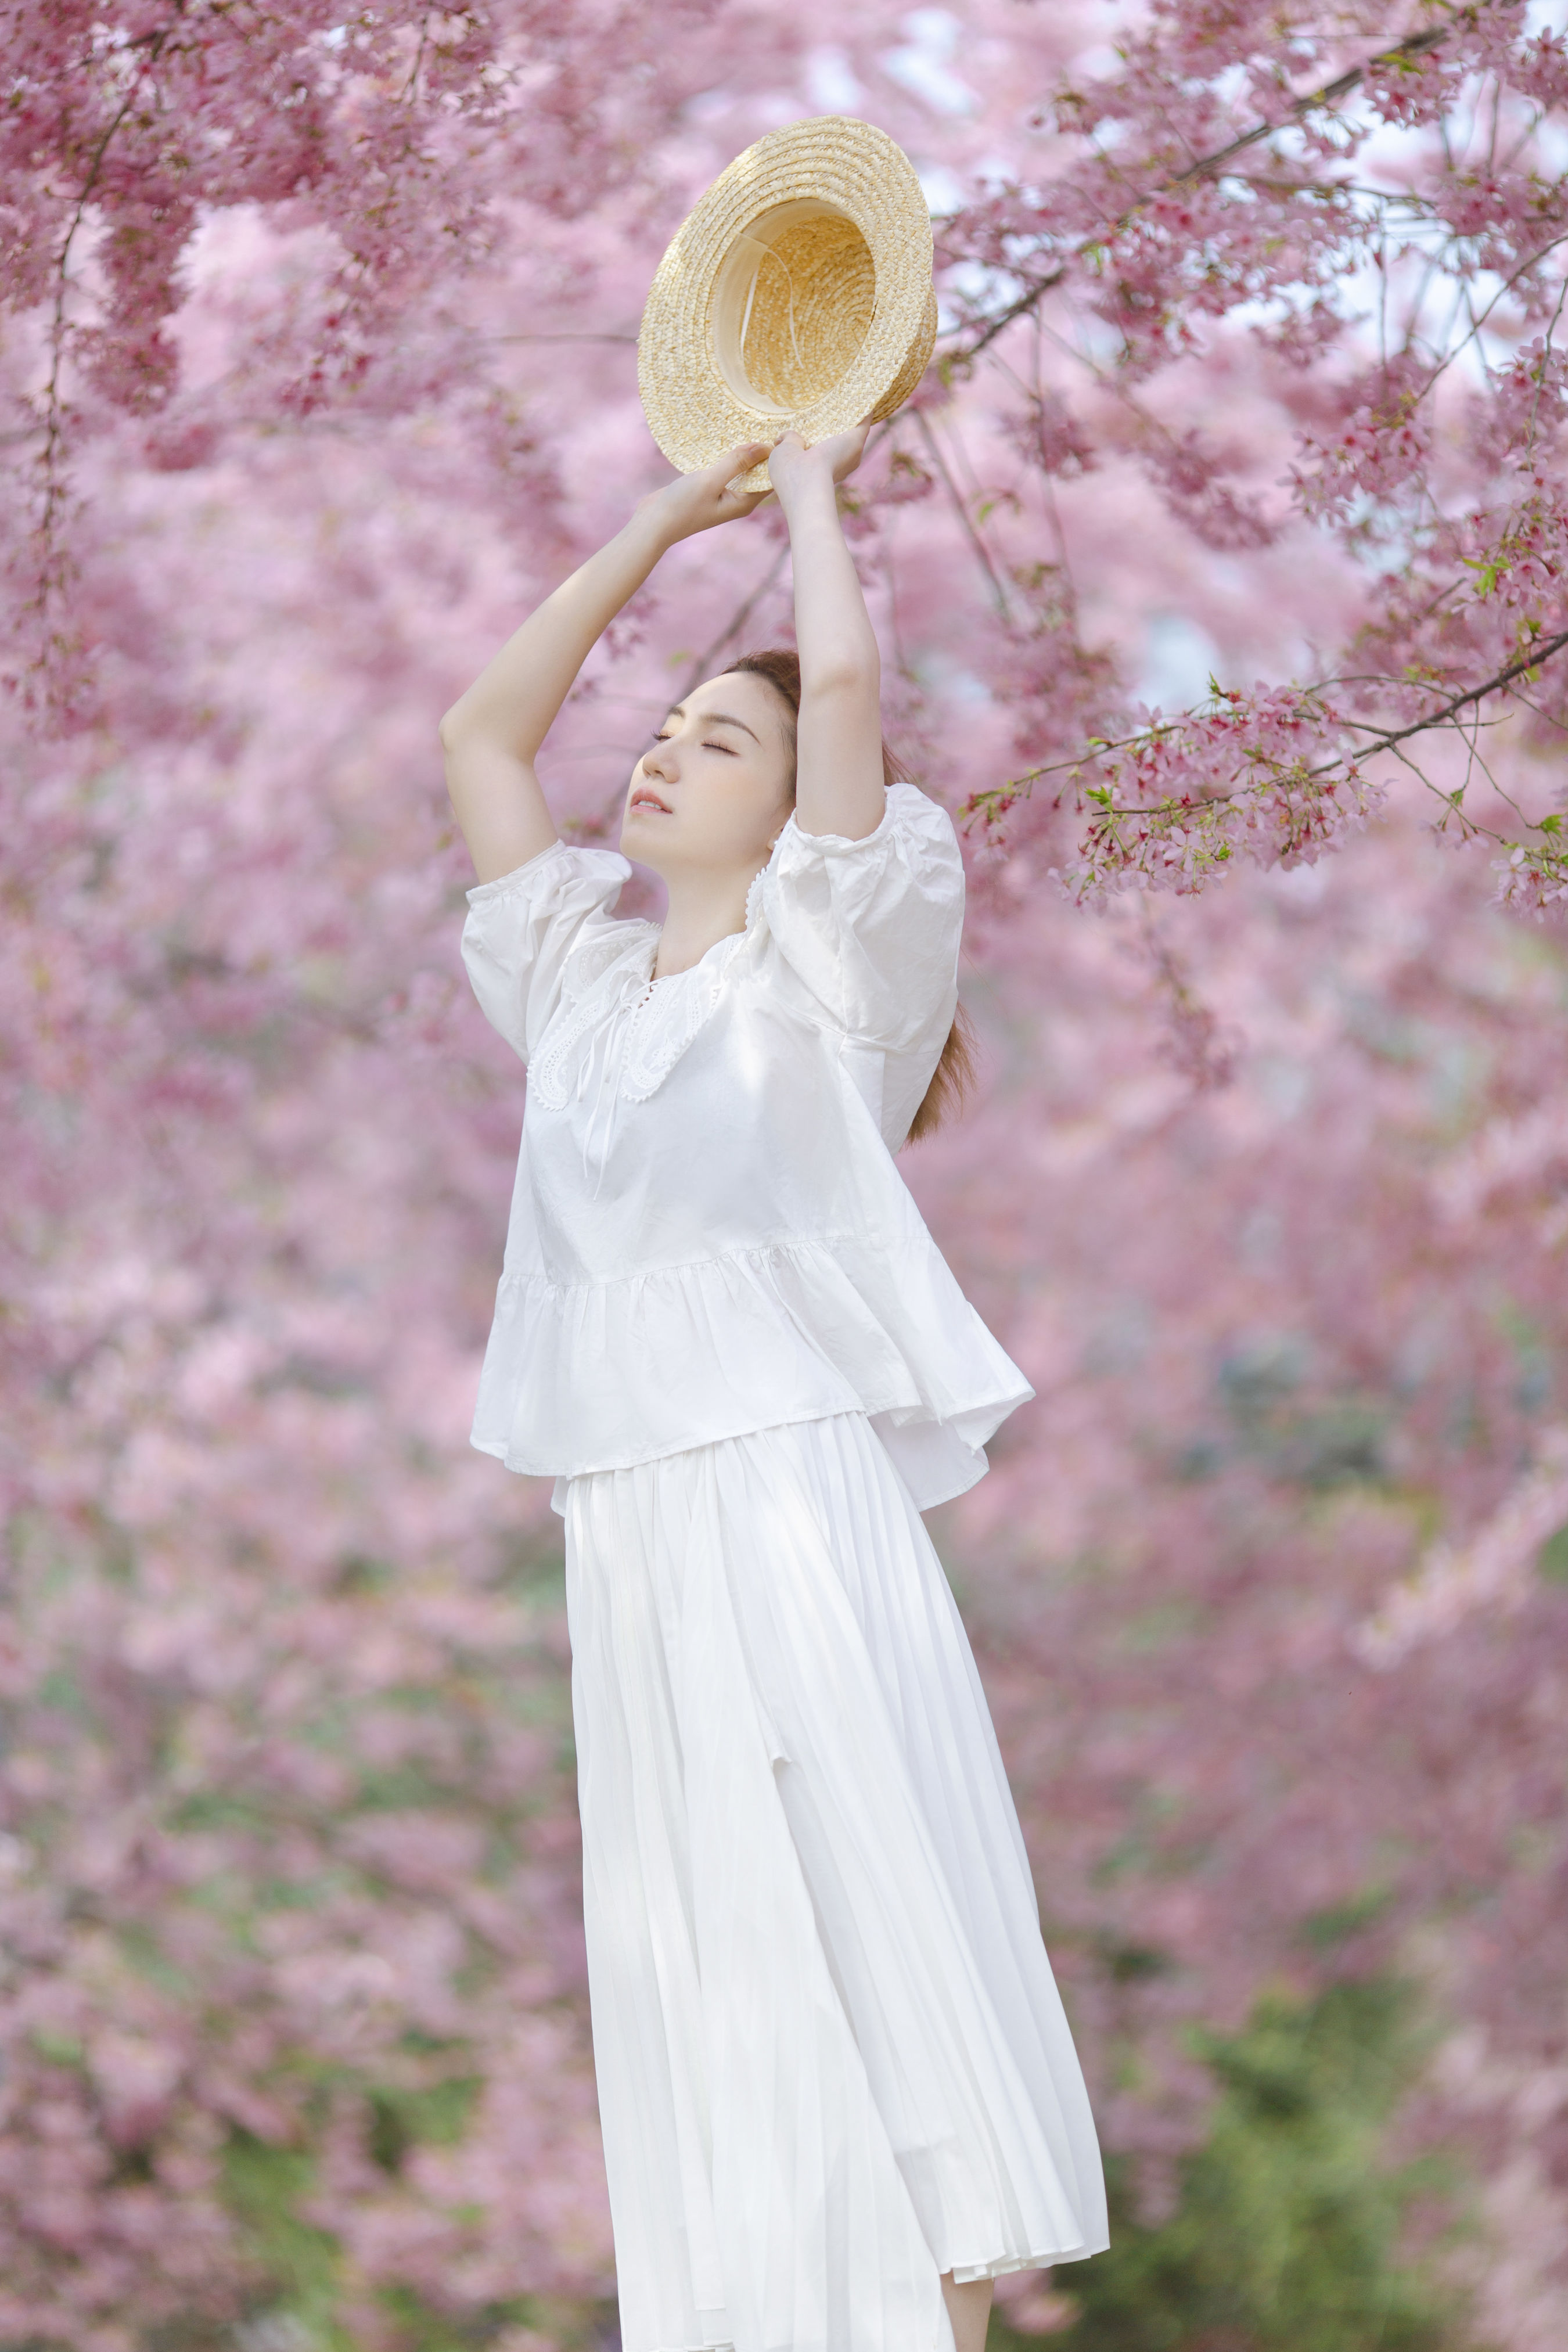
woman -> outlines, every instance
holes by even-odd
[[[963,873],[950,819],[885,760],[877,646],[838,520],[836,487],[861,457],[864,428],[819,444],[752,445],[660,490],[526,623],[442,721],[450,793],[478,871],[463,949],[481,1006],[531,1067],[522,1152],[473,1441],[520,1471],[552,1474],[565,1528],[591,2006],[626,2352],[981,2352],[995,2274],[1095,2252],[1106,2243],[1100,2163],[1081,2078],[1043,1946],[1024,1846],[967,1640],[919,1514],[984,1474],[983,1441],[1030,1390],[956,1289],[890,1157],[952,1081]],[[753,656],[694,688],[668,715],[631,774],[620,839],[668,888],[663,927],[613,917],[626,860],[560,843],[532,762],[587,653],[671,544],[760,503],[730,485],[764,455],[791,533],[798,656]]]

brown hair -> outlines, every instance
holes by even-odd
[[[967,1015],[960,1003],[930,1083],[908,1130],[907,1141],[919,1141],[957,1115],[975,1079],[974,1035]],[[726,665],[726,674],[748,674],[762,677],[774,688],[789,711],[788,737],[793,756],[801,693],[801,674],[798,656],[788,648],[766,648],[745,655]],[[884,740],[881,748],[884,785],[910,780],[907,770]]]

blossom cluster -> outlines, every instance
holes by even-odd
[[[1344,751],[1345,722],[1321,696],[1289,688],[1258,688],[1253,696],[1214,687],[1206,707],[1173,721],[1153,713],[1136,735],[1096,750],[1098,757],[1074,767],[1054,797],[1087,812],[1076,864],[1055,877],[1076,903],[1103,907],[1110,892],[1151,888],[1194,894],[1237,858],[1286,868],[1310,862],[1363,826],[1385,795]],[[1036,778],[1027,775],[974,795],[964,811],[997,830],[1020,794],[1031,792]]]

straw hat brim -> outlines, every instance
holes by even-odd
[[[734,160],[701,197],[669,245],[651,287],[638,338],[638,387],[649,427],[662,453],[683,473],[709,466],[741,441],[775,439],[793,428],[809,446],[865,419],[889,417],[912,393],[929,363],[937,328],[930,213],[913,167],[894,140],[868,122],[823,116],[765,135]],[[768,487],[765,463],[744,478],[746,488]]]

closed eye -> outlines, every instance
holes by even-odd
[[[722,752],[727,756],[740,756],[734,748],[718,741],[709,740],[703,743],[702,748]],[[661,744],[668,742],[675,739],[667,734],[656,733],[649,738],[651,744]]]

